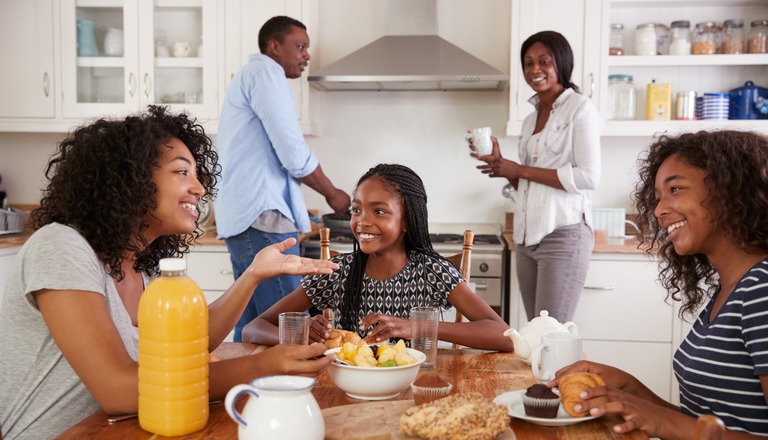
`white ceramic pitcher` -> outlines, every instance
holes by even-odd
[[[292,439],[323,440],[325,435],[325,427],[322,413],[311,391],[315,383],[315,379],[301,376],[271,376],[253,380],[250,384],[238,384],[228,392],[225,401],[225,408],[230,417],[238,424],[238,440],[275,440]],[[244,393],[251,394],[242,413],[237,412],[235,405],[236,398]]]

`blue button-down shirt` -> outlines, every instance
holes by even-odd
[[[227,89],[221,113],[217,139],[217,147],[222,168],[222,178],[218,185],[218,193],[215,203],[215,216],[219,239],[236,235],[246,230],[265,210],[276,210],[295,223],[300,232],[308,232],[311,228],[299,180],[315,170],[319,163],[317,158],[304,140],[299,124],[292,94],[283,68],[269,57],[261,54],[251,54],[247,63],[233,79]]]

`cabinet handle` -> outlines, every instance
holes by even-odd
[[[49,97],[49,76],[48,72],[45,72],[43,78],[43,88],[45,98]]]
[[[590,89],[589,98],[592,98],[594,90],[594,74],[592,73],[589,74],[590,80]]]
[[[145,73],[143,81],[144,89],[144,94],[145,98],[149,98],[150,94],[151,84],[151,79],[148,73]]]
[[[586,285],[582,288],[585,290],[607,291],[611,291],[615,289],[616,288],[612,285],[602,286],[586,286]]]
[[[130,73],[129,76],[128,80],[129,90],[129,95],[132,99],[134,97],[136,89],[136,85],[134,73]]]
[[[221,271],[220,269],[220,274],[225,275],[233,275],[233,270],[223,269]]]

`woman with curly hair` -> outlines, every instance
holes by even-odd
[[[0,391],[0,423],[3,439],[52,438],[99,409],[110,414],[138,412],[137,317],[139,300],[150,279],[157,275],[160,258],[183,256],[201,232],[197,225],[199,201],[212,197],[219,174],[216,152],[202,127],[185,115],[172,115],[163,107],[152,107],[145,113],[120,120],[101,119],[77,129],[61,143],[45,169],[49,181],[39,208],[32,213],[36,230],[21,249],[9,277],[0,312]],[[271,276],[328,273],[337,265],[281,253],[294,244],[291,239],[260,251],[244,276],[239,278],[227,292],[209,307],[209,350],[214,349],[231,330],[247,304],[255,286]],[[307,346],[279,346],[255,355],[210,364],[209,396],[213,399],[222,399],[232,386],[268,374],[318,374],[332,361],[332,356],[323,356],[323,344]]]
[[[768,138],[754,133],[734,131],[687,133],[676,137],[663,136],[651,146],[647,157],[640,163],[640,178],[634,196],[641,220],[642,239],[660,257],[660,280],[672,300],[681,302],[680,315],[698,315],[689,333],[675,354],[673,368],[680,387],[680,407],[674,406],[655,395],[632,376],[615,368],[582,361],[559,372],[558,378],[573,371],[588,371],[602,375],[608,386],[588,390],[583,395],[583,409],[596,416],[608,413],[620,414],[625,420],[614,428],[618,433],[639,429],[651,436],[666,439],[689,439],[699,415],[714,414],[728,427],[723,439],[745,439],[768,435],[768,268]]]

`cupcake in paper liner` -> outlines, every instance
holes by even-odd
[[[439,375],[432,373],[428,373],[419,376],[411,385],[411,388],[415,403],[417,405],[428,403],[446,396],[450,394],[452,390],[452,385],[442,379]]]
[[[555,418],[558,413],[560,402],[560,397],[550,388],[543,384],[534,384],[526,390],[522,396],[522,400],[525,412],[527,416],[541,418]]]

